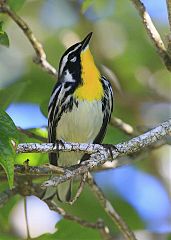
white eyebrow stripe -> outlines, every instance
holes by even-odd
[[[59,71],[60,75],[61,75],[66,64],[68,60],[68,56],[73,52],[77,50],[81,45],[82,44],[78,44],[75,48],[66,55],[63,57],[61,66]]]
[[[63,57],[60,69],[59,71],[60,75],[61,75],[65,66],[67,61],[68,61],[68,53],[67,55]]]

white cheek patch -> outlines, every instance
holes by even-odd
[[[64,77],[64,82],[75,82],[75,80],[73,78],[71,73],[67,70],[66,71]]]

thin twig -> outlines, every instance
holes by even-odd
[[[136,240],[134,233],[132,232],[124,221],[121,217],[116,211],[110,202],[105,197],[103,193],[99,187],[98,187],[91,174],[88,174],[88,183],[91,188],[93,192],[96,196],[102,206],[106,212],[110,217],[115,224],[116,224],[118,228],[121,232],[126,240]]]
[[[81,179],[80,184],[76,193],[74,197],[69,203],[72,205],[75,203],[80,196],[82,192],[85,185],[85,184],[87,177],[87,173],[84,173]]]
[[[168,39],[167,37],[168,41],[167,51],[171,59],[171,0],[166,0],[167,6],[168,18],[170,30],[170,33],[168,35]]]
[[[17,149],[17,153],[29,153],[33,152],[37,153],[42,152],[40,153],[45,153],[61,151],[66,152],[71,151],[82,152],[86,153],[91,154],[99,152],[105,154],[107,151],[108,155],[110,152],[106,146],[107,146],[107,144],[103,145],[104,144],[95,144],[79,143],[63,142],[62,144],[60,143],[56,144],[52,143],[22,143],[18,144]],[[153,129],[126,142],[115,145],[113,145],[114,150],[113,151],[113,158],[115,154],[116,155],[119,156],[125,154],[130,154],[139,151],[145,147],[147,147],[153,144],[169,134],[171,130],[171,119],[168,119],[168,120],[162,123]],[[111,144],[108,146],[112,146]]]
[[[49,176],[53,173],[55,175],[60,175],[65,173],[65,169],[62,168],[57,166],[57,167],[55,166],[53,167],[52,168],[50,164],[46,164],[41,166],[28,166],[27,171],[26,173],[25,169],[25,166],[23,165],[15,164],[15,169],[14,167],[15,174],[17,174],[22,175],[22,174],[30,176]]]
[[[97,222],[93,223],[82,219],[80,217],[69,214],[65,212],[65,210],[60,207],[57,206],[56,202],[52,201],[54,200],[43,199],[43,201],[47,204],[50,209],[56,212],[62,216],[63,218],[77,223],[84,227],[86,227],[99,230],[104,240],[114,240],[114,239],[109,230],[109,229],[104,223],[102,219],[98,219]],[[42,194],[44,194],[41,189],[39,184],[33,184],[32,186],[32,190],[31,194],[36,196],[41,199],[42,199]]]
[[[143,23],[147,32],[147,33],[151,39],[153,44],[154,45],[156,49],[163,61],[164,61],[165,65],[170,72],[171,70],[171,58],[169,55],[163,42],[151,19],[151,18],[146,10],[146,9],[143,3],[139,0],[130,0],[135,6],[138,11],[140,16],[141,16]]]
[[[23,129],[19,127],[17,129],[22,133],[29,137],[29,138],[33,138],[38,140],[42,142],[47,142],[47,138],[43,137],[28,130]]]
[[[19,27],[21,29],[22,29],[25,35],[28,39],[34,49],[36,53],[36,59],[33,61],[38,64],[42,67],[43,71],[44,70],[50,74],[56,77],[57,77],[57,72],[55,68],[51,65],[49,63],[46,59],[46,55],[43,48],[41,43],[38,41],[30,28],[26,22],[19,16],[13,11],[10,8],[4,1],[0,1],[0,12],[7,14]]]
[[[26,175],[35,177],[39,177],[55,175],[61,175],[65,174],[66,170],[66,169],[61,167],[48,164],[47,164],[40,166],[28,166],[27,171],[27,173],[26,174],[25,167],[25,166],[17,164],[15,164],[14,169],[15,175]],[[145,152],[143,150],[136,153],[128,156],[119,157],[118,161],[117,166],[121,165],[126,165],[132,163],[136,160],[142,160],[144,157],[144,153],[147,154],[148,152],[149,151],[154,150],[162,146],[167,144],[167,139],[163,139],[150,146],[149,145]],[[95,171],[100,171],[108,169],[112,169],[116,167],[116,161],[110,162],[112,161],[106,161],[104,164],[97,167],[92,170]],[[6,175],[4,170],[2,169],[4,168],[0,168],[0,176],[2,176],[2,177]]]
[[[125,162],[119,161],[118,157],[135,153],[141,150],[146,147],[148,147],[162,139],[171,133],[171,118],[167,121],[162,123],[155,128],[145,133],[126,142],[115,145],[112,150],[111,144],[110,146],[110,150],[105,146],[99,144],[95,144],[67,143],[58,144],[58,146],[51,143],[47,144],[39,144],[35,143],[31,144],[29,143],[19,144],[17,148],[17,153],[26,152],[47,152],[66,151],[79,151],[87,153],[92,154],[89,160],[85,161],[68,171],[66,171],[64,175],[59,177],[55,177],[44,183],[42,186],[46,187],[51,186],[56,186],[60,183],[66,181],[84,173],[96,167],[100,166],[109,160],[115,160],[115,167],[125,165]],[[111,155],[112,152],[112,157]]]
[[[116,159],[120,156],[131,154],[141,150],[145,147],[146,147],[159,140],[170,133],[171,131],[171,120],[168,120],[157,127],[148,132],[130,140],[130,141],[115,145],[113,149],[114,150],[110,149],[111,151],[110,151],[104,147],[102,151],[102,145],[90,144],[80,144],[75,150],[83,150],[83,149],[92,153],[93,151],[97,153],[95,153],[91,155],[90,159],[82,163],[73,170],[71,171],[67,171],[64,175],[59,177],[55,177],[47,181],[42,184],[42,187],[55,186],[56,186],[60,183],[70,179],[74,177],[84,173],[97,166],[101,165],[110,159],[111,160],[115,160],[116,165],[114,166],[116,167],[126,164]],[[74,150],[73,146],[69,150]],[[111,152],[112,152],[113,157],[112,155],[111,157]],[[99,152],[98,150],[99,147]]]
[[[27,239],[31,239],[29,228],[28,215],[27,202],[27,198],[25,195],[24,200],[24,211],[25,215],[26,227],[27,235]]]
[[[170,33],[171,31],[171,0],[166,0],[167,6],[168,17],[170,29]]]
[[[65,218],[65,219],[70,220],[79,224],[83,226],[84,227],[92,228],[93,229],[97,229],[105,236],[105,240],[112,240],[112,236],[110,235],[109,228],[106,226],[105,226],[103,221],[102,220],[98,220],[96,223],[92,223],[82,219],[76,216],[72,215],[69,214],[65,212],[65,210],[59,207],[52,201],[48,200],[44,200],[44,202],[46,202],[50,209],[58,213]]]
[[[119,161],[118,157],[135,153],[143,149],[144,148],[149,146],[170,134],[171,132],[171,120],[167,120],[169,121],[164,122],[157,127],[147,132],[126,142],[115,145],[112,150],[111,144],[109,149],[98,144],[91,144],[69,143],[64,143],[59,146],[58,144],[58,149],[64,151],[81,151],[90,153],[91,155],[90,159],[85,161],[68,171],[62,176],[54,177],[47,181],[42,184],[42,187],[57,186],[58,184],[66,181],[84,173],[94,168],[103,164],[110,159],[111,161],[115,160],[115,168],[119,166],[125,165],[125,162]],[[21,147],[26,151],[32,151],[31,146]],[[39,143],[39,152],[42,148]],[[47,153],[47,146],[46,149],[42,149]],[[37,148],[34,148],[34,152],[35,150]],[[32,146],[35,147],[35,144]],[[52,151],[52,148],[49,150]]]
[[[110,122],[111,125],[121,130],[128,135],[133,136],[134,136],[138,135],[138,131],[135,130],[130,124],[126,123],[122,120],[116,117],[113,117],[112,115]]]

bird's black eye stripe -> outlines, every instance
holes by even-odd
[[[69,82],[65,82],[64,87],[66,90],[70,85],[71,87],[71,83]]]
[[[76,58],[75,53],[71,53],[68,57],[68,60],[70,60],[74,58],[75,56]]]

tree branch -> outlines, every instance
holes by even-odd
[[[28,130],[23,129],[19,127],[17,129],[22,133],[29,137],[30,138],[34,138],[42,142],[47,142],[47,138],[43,137]]]
[[[170,32],[168,36],[168,43],[167,50],[170,57],[171,57],[171,0],[166,0],[167,6],[168,18],[170,30]]]
[[[171,31],[171,0],[166,0],[167,5],[168,17],[170,29],[170,33]]]
[[[48,205],[50,209],[56,212],[61,215],[65,219],[73,221],[85,227],[91,228],[94,229],[98,229],[103,237],[104,240],[114,240],[110,232],[108,227],[104,224],[103,220],[99,219],[95,223],[89,222],[80,218],[80,217],[69,214],[65,212],[65,210],[60,207],[58,207],[56,203],[52,200],[45,199],[42,200],[42,194],[42,189],[41,189],[39,184],[33,184],[32,189],[32,190],[31,194],[36,196],[39,198],[43,201]]]
[[[119,118],[111,116],[110,124],[114,127],[115,127],[121,130],[126,134],[132,136],[138,135],[138,133],[130,124],[126,123],[122,120]]]
[[[95,194],[97,198],[107,214],[109,215],[112,220],[116,225],[123,235],[126,240],[136,240],[136,239],[132,231],[131,231],[127,225],[121,217],[116,211],[112,205],[109,200],[106,199],[103,193],[99,187],[98,187],[91,174],[88,174],[88,183],[92,190]]]
[[[38,41],[30,28],[26,22],[13,11],[10,9],[9,5],[6,4],[6,1],[2,1],[2,0],[0,2],[0,12],[7,14],[19,27],[23,31],[25,35],[28,39],[34,49],[36,53],[36,60],[35,58],[34,62],[40,65],[43,70],[56,77],[57,77],[57,72],[55,68],[51,65],[50,65],[46,59],[46,55],[43,48],[41,43]]]
[[[15,170],[14,168],[15,174],[21,174],[33,176],[40,176],[38,177],[46,176],[50,176],[53,172],[53,174],[60,175],[65,173],[65,169],[63,169],[59,167],[54,166],[54,167],[48,164],[41,166],[28,166],[27,169],[27,171],[24,165],[15,164]]]
[[[137,131],[129,124],[125,122],[122,119],[112,116],[111,117],[110,123],[111,125],[112,126],[119,129],[124,133],[130,136],[134,136],[138,135],[138,131]],[[28,130],[23,129],[19,127],[18,126],[18,130],[22,133],[31,138],[34,138],[42,142],[47,142],[47,138],[43,137]]]
[[[66,169],[58,166],[50,165],[52,164],[47,164],[40,166],[28,166],[27,169],[27,173],[24,165],[15,164],[14,168],[15,174],[16,175],[29,175],[35,177],[49,176],[53,174],[54,175],[63,175],[66,171]],[[122,165],[126,165],[132,163],[136,160],[142,160],[144,157],[144,153],[143,149],[135,154],[134,154],[127,156],[119,157],[118,162],[122,163]],[[100,171],[108,169],[111,169],[116,167],[116,161],[110,162],[112,161],[106,161],[104,164],[97,167],[92,171]],[[159,141],[158,141],[151,145],[149,145],[146,152],[157,149],[164,145],[169,144],[166,137],[166,139],[162,139]],[[4,168],[0,168],[0,176],[6,175],[3,169]]]
[[[98,187],[94,181],[92,176],[89,173],[88,178],[88,183],[92,190],[95,194],[103,208],[104,208],[106,212],[112,220],[117,226],[120,230],[121,232],[124,236],[126,240],[134,240],[136,239],[134,235],[123,220],[112,206],[110,202],[106,199],[99,187]],[[101,233],[103,237],[103,239],[108,240],[115,240],[112,236],[108,227],[104,225],[104,224],[103,220],[99,219],[96,223],[92,223],[84,220],[76,216],[66,213],[65,210],[57,206],[56,202],[52,200],[44,199],[42,200],[48,205],[50,209],[58,213],[66,219],[69,220],[73,221],[85,227],[93,228],[94,229],[98,229]],[[42,199],[42,190],[41,190],[39,185],[35,184],[33,186],[33,190],[32,194]]]
[[[143,23],[147,32],[147,33],[151,39],[153,44],[155,47],[160,56],[164,62],[165,65],[170,72],[171,70],[171,58],[169,55],[163,42],[151,19],[151,18],[146,10],[146,9],[143,3],[139,0],[130,0],[135,6],[138,11],[140,16],[141,16]],[[171,0],[167,0],[169,1]]]
[[[26,152],[45,152],[70,151],[81,151],[85,153],[91,154],[90,159],[68,170],[53,169],[57,174],[61,174],[63,175],[58,177],[57,176],[41,185],[45,187],[52,186],[56,186],[60,183],[79,175],[84,174],[93,168],[101,165],[110,159],[111,161],[115,160],[114,168],[126,164],[115,158],[125,155],[135,153],[168,135],[171,131],[171,120],[168,120],[152,130],[133,139],[127,142],[118,144],[114,146],[109,150],[108,147],[98,144],[65,143],[57,145],[58,144],[36,144],[38,143],[30,144],[19,144],[17,148],[17,153]],[[40,65],[42,69],[56,77],[57,77],[57,72],[55,68],[49,64],[49,63],[46,59],[46,55],[40,42],[36,38],[27,23],[13,11],[10,8],[4,1],[0,0],[0,12],[7,14],[22,30],[28,39],[35,51],[37,56],[34,62]],[[151,19],[144,6],[140,0],[131,0],[135,5],[138,10],[147,31],[147,32],[169,71],[171,71],[171,58],[168,53],[160,36],[153,24]],[[112,206],[110,202],[105,197],[90,175],[88,181],[88,182],[93,191],[96,195],[107,213],[119,228],[125,237],[125,239],[134,240],[136,239],[133,233],[129,229],[125,223]],[[48,200],[44,200],[48,205],[50,209],[54,210],[67,219],[77,222],[83,226],[98,229],[105,238],[107,240],[112,239],[108,228],[104,225],[103,221],[98,221],[95,223],[91,223],[81,219],[78,217],[67,214],[64,210],[58,207],[52,202]],[[136,135],[136,131],[129,125],[116,118],[111,123],[129,135]],[[8,201],[10,197],[16,194],[19,191],[15,188],[12,190],[8,190],[0,193],[0,208]],[[43,174],[50,174],[52,170],[48,167],[42,166],[44,167],[36,167],[29,168],[29,174],[31,169],[33,173],[38,175]],[[40,137],[32,133],[19,129],[30,137],[34,137],[41,141],[45,141],[45,138]],[[169,21],[171,27],[171,16],[170,14],[171,4],[170,0],[167,1]],[[24,168],[25,174],[27,174],[25,167]],[[14,170],[17,171],[17,165]],[[18,170],[20,170],[21,165]]]
[[[83,226],[84,227],[86,227],[99,230],[101,234],[104,238],[106,240],[112,240],[113,238],[111,234],[110,233],[109,229],[100,218],[97,222],[93,223],[89,222],[78,217],[67,213],[61,208],[56,205],[56,204],[49,200],[42,200],[48,205],[50,209],[58,213],[66,219],[69,220],[73,221]],[[19,192],[19,190],[18,188],[14,188],[11,190],[5,190],[5,191],[0,193],[0,208],[2,208],[8,201],[8,200]],[[31,193],[36,196],[40,198],[41,198],[42,190],[41,190],[39,185],[37,184],[33,184]]]
[[[82,219],[76,216],[72,215],[69,214],[65,212],[65,210],[57,206],[53,201],[47,200],[42,200],[48,205],[50,209],[58,213],[62,216],[64,217],[64,219],[70,220],[79,224],[83,226],[84,227],[86,227],[94,229],[98,229],[105,240],[112,240],[112,236],[110,234],[109,229],[106,225],[105,227],[103,220],[99,219],[96,223],[92,223]]]
[[[118,157],[135,153],[141,150],[146,147],[150,146],[154,143],[167,136],[171,131],[171,119],[167,120],[155,128],[145,133],[126,142],[118,144],[114,146],[109,145],[110,148],[100,144],[70,143],[55,144],[49,143],[50,144],[27,143],[19,144],[17,148],[17,153],[26,152],[40,152],[44,153],[61,151],[77,151],[87,153],[92,155],[89,160],[83,162],[79,165],[72,167],[68,170],[61,176],[52,178],[52,179],[42,184],[43,187],[56,186],[60,183],[70,179],[81,174],[83,174],[88,171],[95,167],[99,166],[103,164],[109,160],[115,160],[115,168],[123,165],[126,163],[115,158],[119,158]],[[110,156],[112,152],[112,157]]]
[[[75,195],[73,198],[73,199],[70,200],[69,204],[73,205],[77,200],[80,196],[84,188],[87,178],[88,173],[86,171],[85,175],[84,173],[82,177],[81,175],[81,180],[79,186]]]

